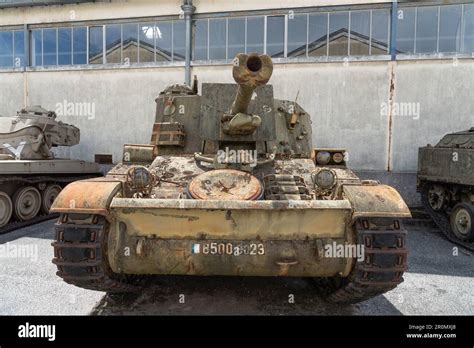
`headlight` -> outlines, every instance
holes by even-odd
[[[338,164],[342,163],[344,159],[344,157],[342,153],[338,152],[334,153],[332,158],[335,163]]]
[[[144,190],[151,187],[153,181],[153,177],[151,173],[150,173],[148,169],[142,166],[134,166],[128,170],[127,175],[127,181],[131,188],[139,191]]]
[[[331,156],[329,152],[325,151],[318,151],[316,157],[316,163],[320,165],[326,165],[330,162]]]
[[[337,181],[337,177],[335,172],[333,170],[325,168],[323,168],[318,171],[312,173],[312,179],[314,184],[319,188],[324,190],[328,190],[332,188],[336,185]]]

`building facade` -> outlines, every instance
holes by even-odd
[[[445,133],[474,127],[474,1],[416,1],[410,2],[338,0],[219,1],[215,0],[182,1],[178,0],[42,1],[0,0],[0,115],[11,115],[24,106],[39,104],[58,113],[60,119],[81,128],[81,144],[72,148],[58,149],[57,154],[92,161],[95,154],[112,154],[114,161],[120,161],[123,143],[146,143],[150,140],[154,115],[154,98],[169,84],[182,83],[195,74],[200,82],[233,82],[230,69],[232,58],[239,52],[259,52],[271,55],[276,63],[272,80],[276,98],[294,100],[298,94],[298,103],[312,116],[314,145],[318,147],[342,147],[348,150],[350,166],[364,177],[378,179],[396,186],[411,205],[419,202],[415,190],[418,147],[436,143]]]

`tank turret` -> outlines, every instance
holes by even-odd
[[[56,120],[57,116],[55,112],[46,110],[40,106],[31,106],[20,110],[15,117],[0,117],[0,159],[34,160],[49,159],[55,158],[50,148],[58,146],[72,146],[78,144],[80,140],[80,130],[76,127]]]

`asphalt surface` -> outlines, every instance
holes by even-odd
[[[123,314],[206,315],[422,315],[474,315],[474,254],[447,241],[436,228],[408,226],[409,260],[409,269],[404,277],[406,281],[390,292],[356,305],[338,306],[328,304],[319,297],[311,280],[294,278],[191,277],[171,276],[150,279],[142,292],[134,295],[112,295],[101,292],[85,290],[65,283],[55,275],[56,268],[51,262],[53,255],[52,241],[54,221],[48,221],[0,236],[0,315],[119,315]]]

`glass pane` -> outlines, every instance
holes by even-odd
[[[327,44],[328,22],[328,16],[327,12],[322,14],[315,14],[309,15],[309,22],[308,45],[308,56],[327,56]]]
[[[287,52],[288,57],[297,56],[306,56],[307,27],[307,15],[294,15],[293,18],[288,17],[288,41],[287,46],[288,54]]]
[[[154,53],[155,37],[157,33],[155,23],[139,23],[139,62],[154,62]]]
[[[273,57],[284,57],[284,45],[285,25],[285,21],[284,16],[267,16],[267,46],[266,50],[267,54]]]
[[[193,60],[208,60],[207,53],[208,29],[208,19],[202,20],[194,20],[194,43]]]
[[[122,63],[121,34],[121,25],[106,25],[106,63]]]
[[[73,28],[73,64],[87,64],[87,29],[84,27]]]
[[[439,41],[439,52],[459,52],[460,34],[461,10],[461,5],[456,5],[454,6],[441,6],[440,11],[440,18]]]
[[[228,58],[232,59],[239,53],[245,53],[245,18],[229,18],[228,21]]]
[[[247,53],[263,53],[264,49],[263,44],[264,46],[264,17],[247,17],[247,47],[246,49]]]
[[[25,66],[25,57],[24,53],[25,49],[24,32],[22,31],[14,31],[14,67],[20,67]],[[1,43],[0,46],[1,48]]]
[[[414,43],[415,21],[415,8],[406,9],[400,9],[397,14],[398,18],[397,29],[397,51],[400,53],[414,53]]]
[[[172,22],[156,22],[156,62],[168,61],[172,60]]]
[[[209,59],[226,59],[226,19],[209,19]]]
[[[103,27],[102,26],[98,27],[89,27],[89,64],[103,64]]]
[[[416,53],[432,53],[436,52],[437,40],[438,11],[438,7],[418,7],[417,19],[416,42]]]
[[[329,24],[329,55],[334,56],[346,56],[348,53],[348,32],[349,17],[348,12],[340,12],[336,13],[330,13]]]
[[[32,30],[31,33],[31,65],[34,66],[41,66],[42,64],[42,32],[41,28],[36,30]]]
[[[174,21],[173,24],[173,60],[177,61],[181,61],[185,59],[185,22],[182,20],[178,21]]]
[[[13,65],[13,32],[11,31],[3,31],[1,32],[0,33],[0,67],[12,67]]]
[[[58,28],[58,65],[68,65],[72,64],[72,28]]]
[[[43,29],[43,65],[57,65],[57,29]]]
[[[123,63],[134,63],[138,62],[138,24],[125,24],[122,26],[123,38],[122,49]]]
[[[474,51],[474,4],[464,4],[463,34],[464,38],[463,51],[466,52],[470,52]]]
[[[389,44],[389,32],[390,14],[390,10],[372,10],[372,23],[371,46],[371,54],[373,55],[388,54],[390,49]]]
[[[350,55],[368,55],[370,43],[369,44],[370,36],[370,11],[352,11],[351,15],[350,50]]]

